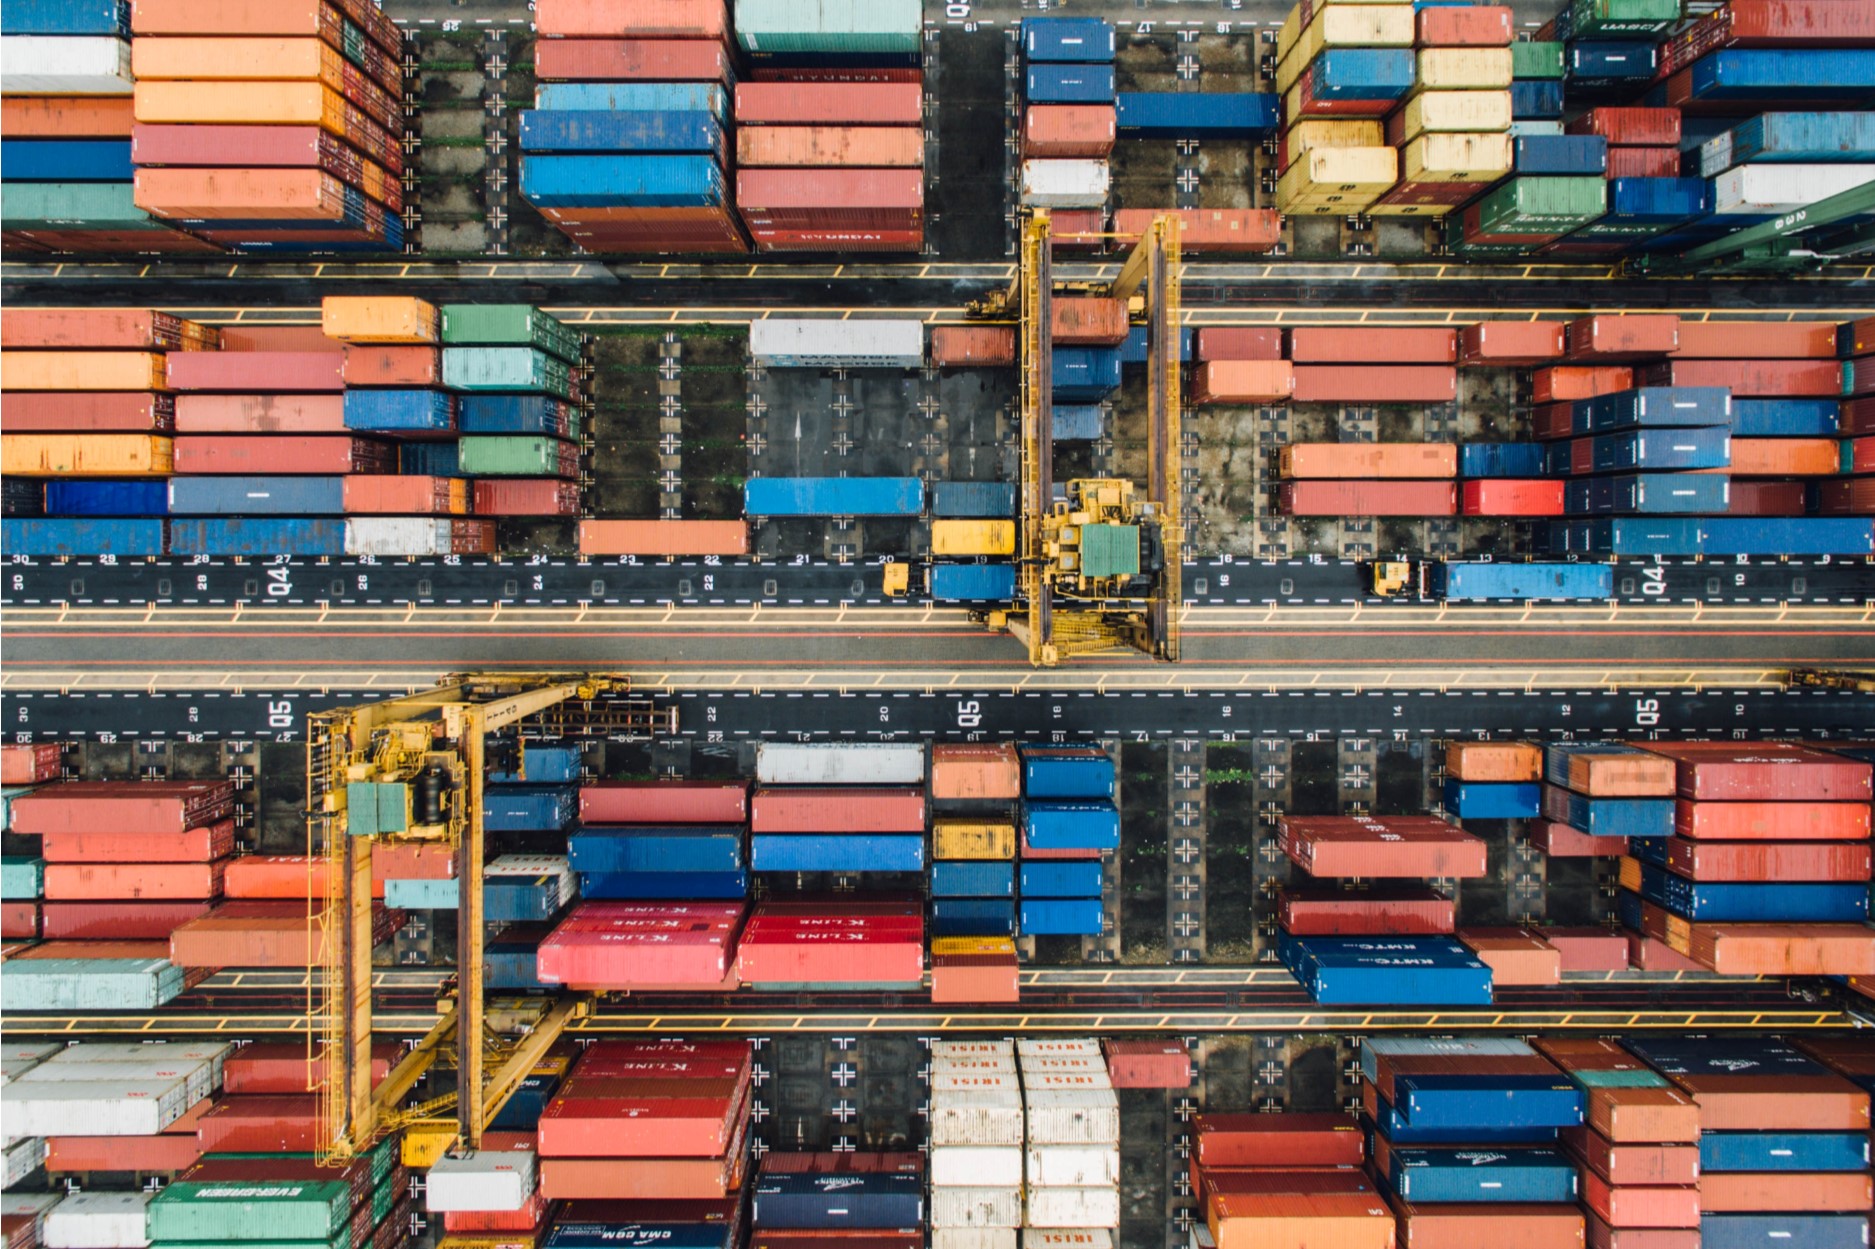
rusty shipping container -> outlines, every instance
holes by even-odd
[[[924,832],[926,806],[923,791],[909,788],[849,788],[807,786],[757,789],[751,803],[751,830],[756,833],[865,833]]]
[[[1210,327],[1199,329],[1195,337],[1195,357],[1199,362],[1218,361],[1277,361],[1283,359],[1283,330],[1273,327]]]
[[[175,439],[175,472],[179,475],[204,474],[266,474],[271,475],[393,473],[396,468],[396,452],[390,443],[348,436],[294,436],[192,435]]]
[[[935,801],[1008,801],[1021,797],[1021,769],[1014,746],[1005,744],[935,743],[930,748],[930,797]]]
[[[1457,484],[1447,481],[1289,481],[1282,484],[1279,496],[1281,510],[1286,514],[1301,516],[1419,516],[1436,517],[1457,515]]]
[[[1116,138],[1116,109],[1111,105],[1030,105],[1025,111],[1023,129],[1023,153],[1030,158],[1100,159],[1111,155]]]
[[[1089,297],[1057,296],[1051,302],[1051,338],[1056,345],[1077,346],[1116,346],[1125,341],[1130,329],[1125,301],[1116,299]]]
[[[1502,367],[1539,365],[1560,358],[1564,351],[1564,328],[1562,323],[1547,321],[1494,321],[1470,324],[1462,329],[1459,336],[1459,363],[1463,365]]]
[[[922,168],[924,163],[924,138],[922,128],[875,126],[749,126],[736,132],[736,157],[739,167],[789,167]]]
[[[1114,214],[1113,228],[1118,246],[1129,247],[1149,229],[1154,218],[1169,212],[1179,218],[1181,254],[1235,254],[1268,252],[1281,242],[1281,216],[1273,209],[1120,209]]]
[[[234,803],[233,786],[226,781],[72,781],[42,788],[13,799],[11,831],[31,835],[108,830],[124,833],[174,833],[218,822],[232,815]]]
[[[1675,762],[1678,795],[1685,799],[1772,802],[1870,802],[1872,765],[1786,743],[1700,743],[1647,743],[1646,748]]]
[[[232,394],[196,393],[178,395],[175,400],[176,431],[185,434],[346,434],[342,394]]]
[[[930,360],[935,367],[1015,366],[1016,361],[1016,336],[1014,328],[1009,326],[936,326],[930,332]]]

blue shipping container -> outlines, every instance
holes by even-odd
[[[344,556],[346,523],[343,519],[314,519],[279,517],[250,517],[226,519],[177,519],[170,521],[170,552],[179,555],[247,555]]]
[[[1867,1169],[1870,1161],[1869,1136],[1863,1132],[1703,1132],[1699,1142],[1702,1172],[1853,1172]]]
[[[1014,901],[970,898],[937,898],[931,903],[930,930],[933,936],[1014,936],[1016,929],[1016,907]]]
[[[745,482],[745,514],[752,516],[917,516],[923,512],[923,481],[916,477],[849,477],[825,478],[753,477]]]
[[[1565,509],[1572,514],[1642,513],[1647,514],[1705,514],[1726,512],[1729,502],[1729,476],[1677,473],[1650,473],[1569,481],[1566,486]]]
[[[1815,163],[1875,161],[1875,112],[1774,112],[1747,119],[1722,136],[1701,146],[1701,171],[1710,177],[1739,163]]]
[[[1117,849],[1119,844],[1119,813],[1111,802],[1066,801],[1034,802],[1025,801],[1022,808],[1022,836],[1029,846],[1042,850],[1102,850]]]
[[[1362,1117],[1363,1127],[1371,1126],[1384,1134],[1391,1145],[1426,1145],[1457,1144],[1462,1145],[1547,1143],[1556,1140],[1556,1129],[1545,1127],[1482,1127],[1474,1125],[1457,1129],[1442,1129],[1419,1127],[1408,1123],[1403,1116],[1386,1098],[1376,1095],[1378,1115],[1372,1120]]]
[[[1760,1074],[1813,1076],[1827,1074],[1821,1064],[1781,1038],[1727,1035],[1649,1035],[1621,1041],[1622,1046],[1663,1074],[1752,1075]]]
[[[1699,554],[1701,549],[1700,522],[1692,520],[1638,518],[1577,521],[1553,521],[1536,529],[1538,535],[1547,534],[1546,553],[1553,555],[1570,554],[1605,556],[1658,556]]]
[[[1641,863],[1641,897],[1686,919],[1708,922],[1860,922],[1868,917],[1869,890],[1866,884],[1842,883],[1768,883],[1695,882],[1654,864]]]
[[[1013,599],[1016,588],[1016,571],[1012,564],[934,564],[930,571],[930,593],[933,600],[966,602],[1005,601]]]
[[[54,479],[45,482],[45,510],[55,516],[128,516],[159,517],[169,515],[169,481],[161,479],[112,480]]]
[[[645,111],[661,113],[703,110],[722,120],[728,116],[728,95],[721,85],[696,83],[570,83],[541,83],[536,90],[536,108],[543,111],[590,110],[605,112]]]
[[[1112,62],[1115,57],[1115,36],[1113,26],[1102,18],[1024,17],[1020,29],[1024,54],[1030,61],[1090,63]]]
[[[1509,563],[1443,562],[1428,565],[1432,596],[1449,601],[1525,600],[1604,600],[1613,597],[1612,570],[1605,566],[1574,563]]]
[[[1054,405],[1051,409],[1051,435],[1055,442],[1080,441],[1093,441],[1099,439],[1103,433],[1104,413],[1098,405]]]
[[[1545,794],[1545,811],[1558,810],[1568,825],[1593,836],[1640,838],[1665,838],[1673,833],[1675,805],[1674,799],[1620,798],[1593,798],[1556,786],[1550,786]]]
[[[129,140],[103,139],[0,139],[0,177],[7,181],[76,183],[129,182],[134,178],[135,168],[131,160]]]
[[[521,190],[526,200],[541,207],[712,207],[726,203],[728,192],[722,168],[712,156],[609,156],[575,155],[571,156],[524,156],[521,161]]]
[[[1570,86],[1578,88],[1642,82],[1652,79],[1656,66],[1656,51],[1653,42],[1636,41],[1582,41],[1569,44],[1565,61],[1565,73]]]
[[[1260,138],[1274,131],[1279,124],[1279,99],[1275,94],[1238,92],[1128,92],[1116,96],[1116,125],[1121,134],[1143,137],[1183,139],[1224,138]]]
[[[1102,903],[1098,898],[1074,899],[1024,899],[1019,906],[1018,931],[1025,937],[1052,935],[1081,936],[1098,936],[1102,933],[1104,915]]]
[[[530,1075],[524,1078],[490,1124],[490,1130],[535,1133],[541,1116],[561,1082],[561,1077],[550,1075]]]
[[[1513,172],[1517,174],[1588,175],[1599,176],[1606,172],[1608,143],[1604,137],[1593,135],[1541,135],[1516,138],[1513,143]]]
[[[568,853],[573,870],[585,873],[735,872],[744,868],[742,829],[733,826],[641,827],[586,826],[568,836]]]
[[[1700,1224],[1700,1249],[1763,1249],[1767,1246],[1800,1246],[1804,1249],[1865,1249],[1869,1242],[1868,1214],[1725,1214],[1703,1213]]]
[[[1551,444],[1535,443],[1464,443],[1459,445],[1459,477],[1464,478],[1531,478],[1546,475],[1546,454]]]
[[[1127,338],[1120,346],[1122,365],[1146,365],[1150,359],[1148,327],[1138,326],[1129,329]],[[1192,359],[1196,330],[1191,327],[1182,327],[1179,334],[1180,348],[1179,360],[1188,364]]]
[[[1052,352],[1052,390],[1055,401],[1062,403],[1098,403],[1121,385],[1122,365],[1119,348],[1077,347],[1059,347]]]
[[[758,1227],[817,1229],[869,1228],[890,1229],[921,1226],[924,1218],[924,1176],[895,1173],[852,1173],[826,1174],[804,1173],[765,1174],[755,1186],[751,1219]]]
[[[346,428],[363,432],[434,434],[452,433],[455,429],[455,408],[452,395],[446,391],[426,389],[371,389],[347,388],[343,400],[343,417]]]
[[[1840,100],[1851,105],[1864,102],[1871,87],[1875,85],[1875,49],[1722,49],[1705,55],[1693,63],[1690,70],[1690,97],[1699,100]]]
[[[169,479],[169,509],[173,515],[260,515],[309,516],[342,514],[343,510],[343,476],[215,476],[180,476]]]
[[[733,1228],[723,1223],[687,1223],[563,1222],[554,1224],[543,1243],[546,1249],[695,1249],[732,1249]]]
[[[1507,1056],[1526,1057],[1536,1053],[1530,1045],[1520,1040],[1490,1037],[1437,1038],[1384,1036],[1362,1039],[1359,1046],[1359,1059],[1363,1078],[1371,1083],[1379,1079],[1379,1062],[1383,1057],[1402,1056]]]
[[[554,916],[568,899],[563,899],[561,881],[556,875],[531,878],[489,876],[484,883],[485,919],[490,922],[525,922],[546,920]]]
[[[1457,1202],[1573,1202],[1577,1196],[1577,1168],[1571,1160],[1557,1150],[1541,1148],[1509,1150],[1478,1150],[1427,1148],[1393,1148],[1389,1155],[1388,1183],[1399,1196],[1414,1203]]]
[[[488,771],[484,784],[554,783],[578,780],[580,771],[580,752],[577,747],[568,745],[529,745],[522,746],[522,770],[525,774],[495,770]]]
[[[399,471],[404,474],[449,477],[459,476],[459,444],[454,441],[414,442],[402,444],[398,449]],[[462,396],[466,400],[472,396]],[[499,396],[505,398],[518,396]]]
[[[1865,556],[1875,554],[1875,521],[1865,517],[1743,518],[1712,517],[1698,521],[1701,533],[1700,552],[1710,556],[1758,555]]]
[[[573,820],[577,810],[577,789],[571,785],[498,785],[484,790],[484,824],[489,831],[554,831],[562,828]]]
[[[712,113],[704,109],[679,112],[605,112],[590,110],[524,110],[520,116],[520,148],[524,152],[574,153],[579,152],[654,153],[701,153],[723,159],[726,153],[723,127]]]
[[[504,929],[488,939],[485,945],[485,978],[488,988],[509,991],[540,990],[550,988],[537,976],[537,953],[539,942],[551,931],[543,925],[518,925]]]
[[[821,835],[789,834],[781,835],[755,835],[750,838],[751,869],[755,871],[906,872],[923,871],[925,863],[925,844],[923,836],[831,834]]]
[[[1115,77],[1112,65],[1088,64],[1033,64],[1026,71],[1026,96],[1028,104],[1108,104],[1115,100]]]
[[[1488,1005],[1491,1001],[1491,969],[1455,941],[1445,938],[1296,938],[1283,933],[1278,943],[1284,963],[1319,1005]]]
[[[1563,84],[1561,80],[1543,79],[1539,80],[1514,80],[1511,87],[1513,120],[1562,118],[1563,113]]]
[[[1322,51],[1310,65],[1312,93],[1320,101],[1393,100],[1401,98],[1414,86],[1417,72],[1415,54],[1410,48],[1338,48]]]
[[[1735,437],[1778,437],[1833,436],[1839,432],[1839,403],[1829,399],[1736,399],[1732,399],[1732,430]]]
[[[1103,887],[1103,866],[1098,861],[1024,861],[1021,866],[1019,887],[1023,897],[1052,898],[1084,898],[1101,896]]]
[[[122,556],[156,556],[165,552],[165,523],[162,519],[42,518],[9,517],[0,522],[0,554],[41,557],[103,555]]]
[[[1594,436],[1588,439],[1592,461],[1592,472],[1687,470],[1729,467],[1731,459],[1729,426],[1696,427],[1677,426],[1669,428],[1639,430]]]
[[[1027,748],[1022,749],[1023,792],[1026,797],[1048,799],[1110,799],[1114,793],[1115,770],[1113,759],[1097,747],[1087,747],[1085,753],[1068,756],[1033,753]]]
[[[1711,183],[1705,178],[1643,178],[1629,177],[1612,179],[1608,189],[1609,212],[1602,222],[1649,224],[1668,227],[1711,213],[1713,207]]]
[[[1446,809],[1463,819],[1533,819],[1540,815],[1540,787],[1533,783],[1488,783],[1464,781],[1454,777],[1447,777],[1444,782],[1443,798]]]
[[[930,873],[930,893],[935,898],[1012,898],[1015,891],[1015,864],[1008,861],[941,861],[932,863]]]
[[[495,434],[518,433],[566,436],[568,415],[565,405],[550,396],[539,394],[476,393],[456,396],[460,432],[471,434]]]
[[[590,873],[581,875],[581,895],[587,899],[604,900],[737,899],[748,895],[748,877],[746,872],[686,872],[653,871]]]
[[[128,5],[120,0],[9,0],[0,14],[0,34],[70,36],[127,34],[129,30]]]
[[[1583,1122],[1587,1097],[1582,1089],[1563,1076],[1422,1074],[1396,1076],[1393,1103],[1410,1123],[1431,1128],[1456,1129],[1472,1126],[1499,1127],[1558,1128],[1578,1126]]]
[[[1016,485],[1011,482],[937,482],[932,484],[931,512],[935,518],[998,518],[1013,517],[1016,509]]]
[[[1576,402],[1572,411],[1572,432],[1577,434],[1600,433],[1650,426],[1681,426],[1704,427],[1729,425],[1731,421],[1730,392],[1724,388],[1706,387],[1641,387],[1602,395]]]

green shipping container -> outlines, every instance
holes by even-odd
[[[1572,242],[1617,242],[1649,238],[1675,228],[1673,224],[1622,222],[1603,222],[1592,223],[1569,235],[1568,240]]]
[[[1606,214],[1606,182],[1600,177],[1548,177],[1527,176],[1512,179],[1487,195],[1479,204],[1480,233],[1526,235],[1567,233]]]
[[[0,228],[11,230],[56,230],[89,229],[166,231],[170,228],[134,204],[132,183],[99,183],[81,184],[0,182]]]
[[[34,857],[9,855],[0,857],[0,900],[13,901],[28,901],[40,899],[43,893],[44,861]]]
[[[571,372],[566,363],[535,348],[471,346],[443,348],[443,383],[447,388],[476,392],[543,392],[564,400],[571,399]]]
[[[1542,243],[1524,243],[1472,242],[1465,239],[1459,213],[1452,213],[1445,218],[1444,233],[1444,245],[1452,254],[1468,259],[1481,260],[1522,258]]]
[[[463,475],[479,477],[531,477],[559,475],[560,440],[544,435],[492,435],[463,437],[458,441],[460,469]]]
[[[922,49],[923,17],[921,0],[735,0],[734,17],[738,40],[743,48],[752,53],[879,53],[916,54]]]
[[[0,1010],[15,1011],[155,1009],[178,996],[183,988],[183,969],[165,959],[14,959],[0,965]]]
[[[1536,42],[1524,41],[1511,44],[1513,59],[1513,78],[1518,80],[1564,79],[1564,44],[1560,42]]]
[[[1681,16],[1681,0],[1573,0],[1571,7],[1571,35],[1575,39],[1617,37],[1662,33],[1678,23]]]
[[[1090,577],[1131,576],[1140,572],[1140,551],[1138,526],[1103,524],[1081,525],[1080,534],[1082,573]]]
[[[1571,1079],[1585,1089],[1617,1087],[1629,1088],[1652,1087],[1665,1087],[1668,1082],[1652,1070],[1584,1070],[1570,1073]]]
[[[578,334],[556,319],[531,306],[515,304],[501,305],[447,304],[441,306],[441,341],[446,345],[531,346],[548,352],[570,363],[578,363],[580,356],[580,339]]]
[[[330,1241],[346,1231],[352,1208],[350,1186],[343,1182],[286,1180],[269,1184],[178,1180],[165,1187],[148,1205],[147,1233],[153,1242],[197,1241],[224,1242]]]

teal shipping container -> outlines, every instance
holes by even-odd
[[[13,901],[28,901],[40,899],[43,894],[44,861],[35,857],[8,855],[0,858],[0,900]]]
[[[500,391],[545,392],[562,399],[571,399],[571,372],[565,362],[533,347],[462,346],[443,348],[443,382],[448,388],[471,391]]]
[[[441,342],[446,346],[532,346],[573,364],[580,360],[580,336],[563,323],[538,309],[524,304],[445,304],[440,307]]]
[[[735,0],[734,15],[737,38],[743,48],[752,53],[869,53],[918,54],[923,44],[923,12],[920,0]]]
[[[178,996],[183,988],[183,969],[165,959],[114,958],[110,959],[68,959],[10,960],[0,966],[0,1011],[19,1011],[155,1009]]]

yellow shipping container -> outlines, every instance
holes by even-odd
[[[1384,125],[1377,120],[1345,119],[1311,119],[1298,120],[1285,134],[1286,157],[1291,164],[1313,150],[1355,147],[1385,147]]]
[[[1348,4],[1332,6],[1319,12],[1287,47],[1279,38],[1276,89],[1286,92],[1298,79],[1319,53],[1330,48],[1359,47],[1412,47],[1415,37],[1415,13],[1411,6],[1390,4],[1374,5]]]
[[[1015,550],[1015,525],[1013,520],[979,520],[950,519],[932,521],[931,552],[935,556],[1013,555]]]
[[[1413,91],[1448,90],[1509,90],[1513,77],[1513,55],[1510,48],[1479,48],[1453,47],[1421,49],[1417,58],[1417,76]]]
[[[1311,5],[1298,4],[1290,8],[1278,32],[1277,55],[1279,61],[1287,56],[1300,40],[1306,37],[1306,27],[1315,23],[1324,13],[1345,9],[1395,8],[1407,13],[1406,28],[1408,33],[1404,44],[1394,43],[1378,46],[1412,46],[1416,32],[1416,20],[1411,16],[1414,6],[1411,0],[1317,0]],[[1397,28],[1398,19],[1392,19],[1385,28],[1390,32]]]
[[[341,96],[317,82],[271,81],[247,82],[243,81],[217,82],[152,80],[136,83],[133,106],[134,120],[143,123],[210,124],[313,124],[341,136],[345,134],[346,104]]]
[[[1511,93],[1507,91],[1425,91],[1411,98],[1404,111],[1404,140],[1410,140],[1423,132],[1446,133],[1466,132],[1475,133],[1508,132],[1512,121]]]
[[[1473,183],[1494,181],[1510,172],[1513,161],[1513,140],[1508,133],[1476,134],[1457,134],[1421,134],[1403,149],[1404,177],[1409,182]]]
[[[954,937],[934,937],[931,942],[931,954],[936,955],[1002,955],[1013,956],[1015,952],[1014,939],[1005,937]]]
[[[405,296],[378,296],[350,297],[328,296],[322,302],[322,330],[326,336],[350,342],[389,344],[431,344],[439,341],[439,313],[435,306],[421,299]]]
[[[40,351],[39,350],[0,352],[0,388],[9,391],[145,391],[166,388],[165,360],[162,352]]]
[[[1292,205],[1319,204],[1353,206],[1368,203],[1386,192],[1398,179],[1398,151],[1390,147],[1316,149],[1293,163],[1278,182],[1278,208],[1287,213]]]
[[[1014,825],[938,819],[933,823],[933,858],[943,860],[1008,860],[1015,858],[1016,832]]]
[[[31,477],[110,476],[168,476],[173,470],[173,443],[170,437],[134,434],[6,434],[0,435],[0,473]]]

